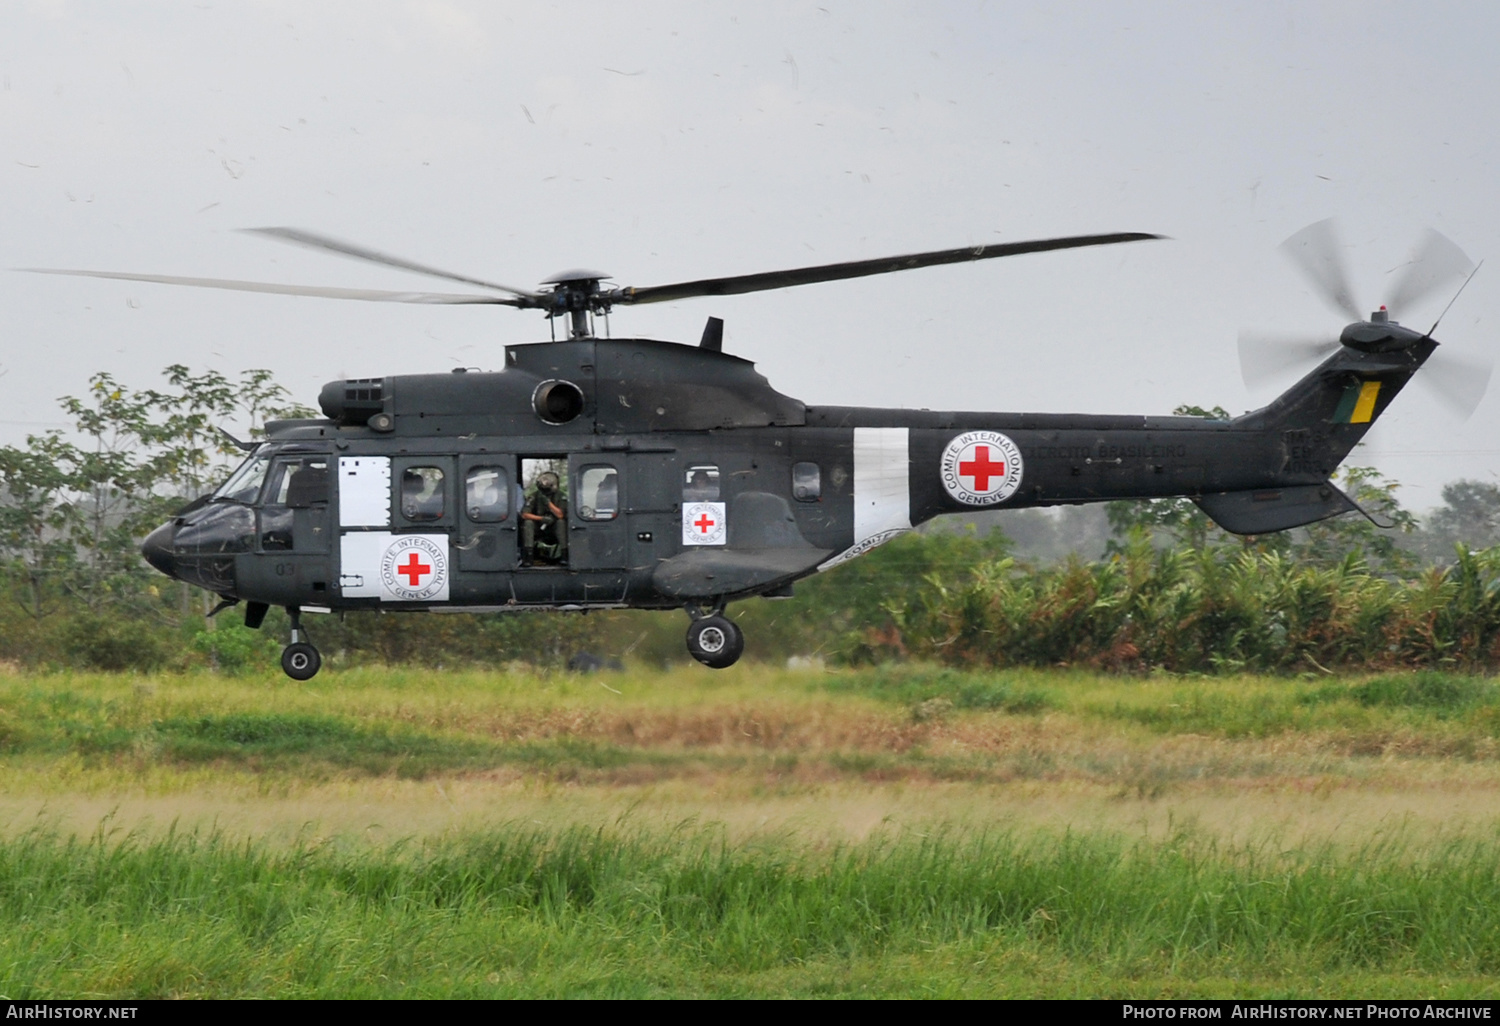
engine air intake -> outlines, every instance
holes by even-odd
[[[576,384],[565,380],[554,379],[540,383],[533,394],[533,406],[538,416],[546,423],[557,425],[566,424],[580,415],[584,407],[584,394]]]

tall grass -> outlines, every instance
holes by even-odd
[[[329,673],[316,688],[197,675],[147,680],[116,675],[0,677],[0,760],[10,773],[71,765],[100,781],[145,773],[218,773],[243,782],[263,773],[281,781],[389,777],[412,780],[503,772],[540,780],[619,782],[693,778],[699,774],[792,773],[800,779],[1009,779],[1018,772],[1013,731],[1076,738],[1103,729],[1127,748],[1144,743],[1136,726],[1160,734],[1242,739],[1304,733],[1316,750],[1347,755],[1392,752],[1493,761],[1500,732],[1500,685],[1490,679],[1431,670],[1346,677],[1154,674],[1143,677],[1074,670],[961,668],[915,662],[818,673],[768,673],[746,665],[724,673],[622,674],[607,679],[562,675],[546,678],[361,670]],[[1093,779],[1087,758],[1071,749],[1063,762]]]
[[[830,675],[819,682],[824,689],[836,693],[864,694],[921,708],[922,704],[944,703],[946,708],[997,710],[1013,713],[1038,712],[1057,703],[1047,690],[1030,681],[1017,680],[1008,675],[977,673],[915,665],[884,665],[859,672]]]
[[[735,848],[707,829],[661,834],[516,828],[434,843],[366,850],[310,845],[278,849],[209,835],[64,842],[37,832],[0,843],[0,992],[15,1000],[60,994],[177,995],[346,995],[766,992],[766,973],[796,993],[816,965],[869,966],[901,960],[944,992],[1003,992],[1007,976],[974,967],[1002,952],[1060,966],[1098,993],[1140,993],[1128,981],[1145,975],[1190,985],[1194,974],[1239,975],[1238,994],[1254,980],[1315,980],[1320,975],[1438,973],[1453,978],[1492,976],[1500,967],[1500,872],[1489,840],[1453,840],[1420,850],[1393,840],[1352,852],[1282,853],[1273,846],[1223,848],[1186,834],[1153,846],[1099,834],[910,838],[812,852],[769,841]],[[891,978],[886,986],[907,989],[912,980]]]

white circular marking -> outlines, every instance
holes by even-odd
[[[960,503],[976,506],[989,505],[1007,500],[1019,489],[1023,474],[1023,462],[1019,447],[1006,435],[992,431],[970,431],[956,437],[947,444],[941,458],[940,471],[943,484],[948,494]]]
[[[445,548],[422,535],[400,536],[388,546],[382,558],[381,567],[382,580],[388,590],[403,599],[423,600],[438,594],[446,584],[448,571]]]

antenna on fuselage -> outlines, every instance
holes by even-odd
[[[1430,338],[1436,330],[1440,322],[1457,300],[1459,296],[1483,264],[1482,259],[1460,286],[1451,300],[1445,307],[1426,334]]]

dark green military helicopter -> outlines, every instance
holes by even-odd
[[[931,411],[809,405],[774,390],[749,361],[722,351],[722,321],[710,317],[698,345],[595,336],[595,321],[614,307],[751,292],[972,260],[1160,238],[1140,233],[1081,236],[966,248],[641,288],[613,288],[599,271],[566,271],[533,292],[440,270],[313,233],[283,227],[251,230],[272,238],[486,289],[488,294],[373,291],[108,272],[48,272],[295,295],[432,304],[491,304],[538,310],[568,326],[568,339],[506,347],[503,370],[334,380],[319,395],[325,419],[278,421],[220,489],[195,501],[145,539],[144,556],[160,572],[216,592],[223,607],[244,601],[246,626],[258,628],[271,605],[286,607],[292,630],[282,667],[299,681],[316,674],[321,657],[305,636],[302,612],[362,609],[490,612],[524,609],[683,608],[690,615],[687,649],[708,667],[728,667],[741,655],[744,636],[724,611],[731,600],[790,596],[795,580],[843,563],[942,513],[1187,495],[1224,529],[1244,535],[1278,531],[1358,509],[1329,477],[1439,343],[1390,319],[1385,306],[1365,320],[1349,297],[1329,225],[1320,222],[1286,244],[1332,304],[1356,320],[1334,338],[1311,341],[1241,337],[1241,357],[1248,381],[1303,355],[1325,358],[1268,406],[1233,419]],[[1392,302],[1410,301],[1469,269],[1466,257],[1435,232],[1398,284]],[[1461,367],[1449,389],[1459,406],[1475,406],[1489,373]]]

